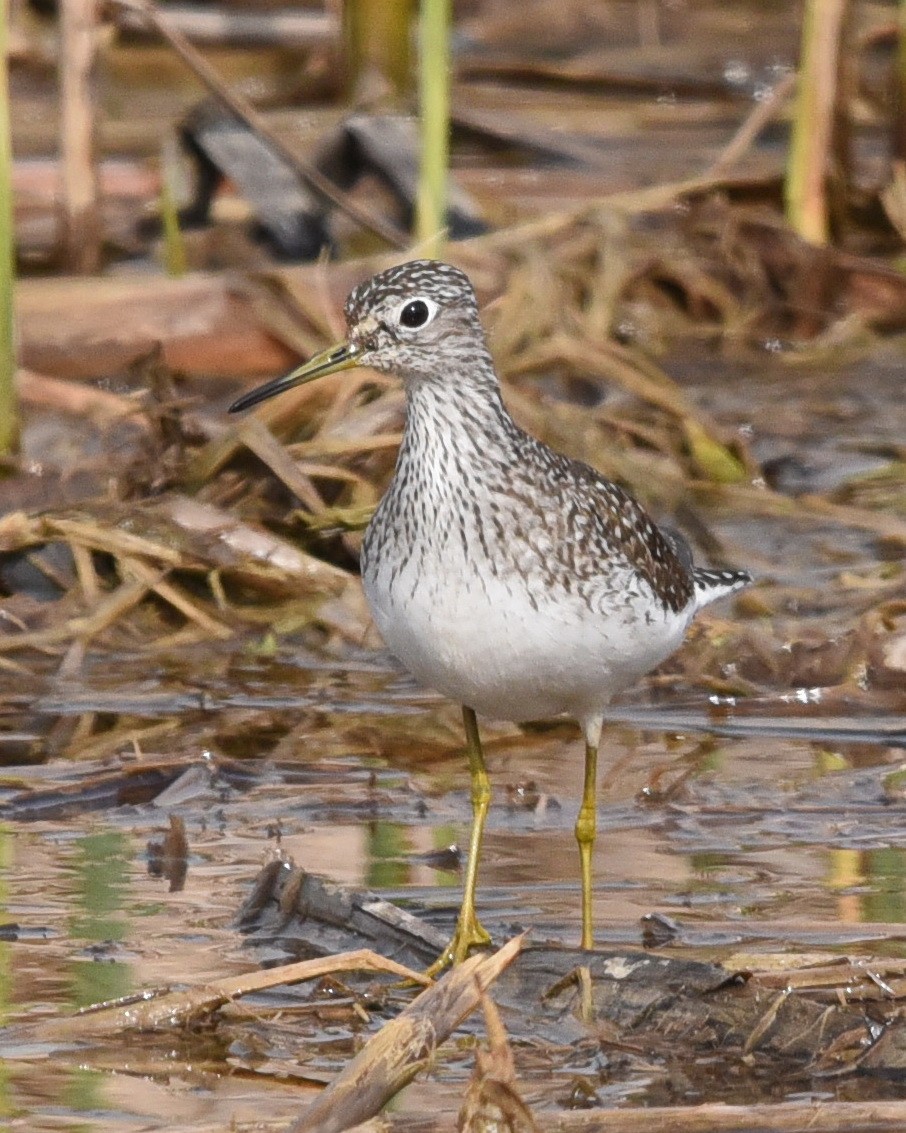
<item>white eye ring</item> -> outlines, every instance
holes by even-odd
[[[413,298],[409,298],[400,304],[395,313],[394,320],[397,326],[405,332],[418,332],[433,321],[439,310],[438,304],[433,300],[426,297],[417,296]]]

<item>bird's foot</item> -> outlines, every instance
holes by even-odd
[[[461,913],[454,933],[449,943],[434,963],[427,969],[426,974],[433,978],[437,976],[448,967],[457,965],[466,959],[472,948],[485,947],[491,945],[491,937],[481,924],[473,910],[469,913]]]

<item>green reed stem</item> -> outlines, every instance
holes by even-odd
[[[848,0],[805,0],[801,42],[801,52],[791,140],[786,174],[785,197],[787,220],[796,232],[811,243],[822,244],[828,241],[827,180],[830,164],[836,110],[840,53],[840,37]]]
[[[0,455],[9,455],[17,449],[20,429],[18,403],[15,384],[16,364],[13,294],[15,275],[12,193],[12,164],[8,70],[7,64],[8,0],[0,0]]]
[[[446,219],[449,152],[450,73],[450,55],[449,48],[451,13],[451,0],[422,0],[419,24],[419,83],[421,122],[421,162],[416,207],[416,235],[425,256],[437,258],[442,252]]]
[[[392,108],[401,109],[408,103],[412,85],[412,26],[416,0],[343,0],[343,29],[346,54],[348,95],[353,102],[366,90],[369,73],[377,72],[388,86],[387,101]]]
[[[171,278],[180,278],[187,273],[187,259],[185,243],[179,222],[179,214],[171,184],[169,170],[164,167],[159,200],[163,232],[164,266],[166,274]]]
[[[906,161],[906,0],[900,0],[898,7],[898,30],[896,90],[893,152],[895,160],[902,162]]]

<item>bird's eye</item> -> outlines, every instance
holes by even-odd
[[[407,329],[420,329],[429,323],[437,313],[438,307],[433,301],[419,298],[406,302],[399,311],[398,318],[399,325]]]

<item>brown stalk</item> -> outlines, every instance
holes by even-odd
[[[94,75],[97,55],[97,0],[63,0],[60,7],[60,42],[59,53],[62,240],[64,264],[68,270],[81,274],[95,273],[100,265],[101,239],[98,180],[95,159]]]
[[[139,560],[130,558],[123,560],[123,565],[129,573],[140,581],[148,584],[159,597],[179,612],[188,620],[195,623],[206,635],[223,639],[232,637],[232,630],[208,614],[178,589],[175,585],[160,578],[159,573]]]
[[[315,515],[323,510],[324,503],[310,479],[300,471],[298,466],[284,447],[257,416],[251,415],[242,420],[236,427],[236,437],[267,466],[276,477]]]
[[[25,648],[37,648],[57,643],[73,637],[91,638],[106,629],[143,599],[150,588],[147,583],[133,580],[124,582],[100,601],[91,613],[45,629],[0,636],[0,652]]]

